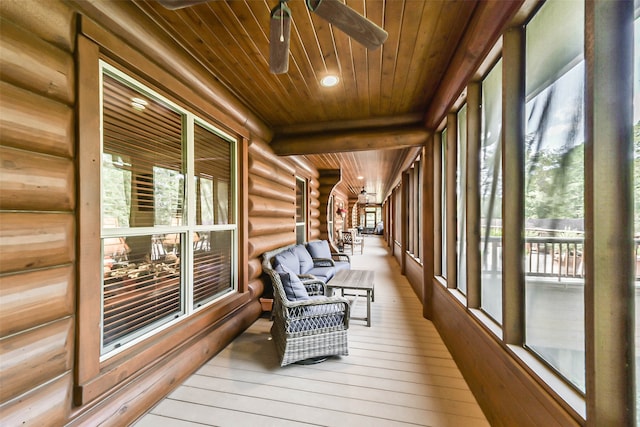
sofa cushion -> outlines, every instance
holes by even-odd
[[[303,284],[296,274],[283,264],[279,264],[274,270],[279,274],[286,296],[289,301],[307,300],[310,298]]]
[[[332,257],[330,248],[328,242],[325,240],[316,241],[308,242],[306,246],[308,251],[313,258],[320,258],[331,259]]]
[[[305,274],[311,274],[326,283],[332,278],[334,277],[336,271],[334,267],[314,267]]]
[[[290,248],[277,254],[274,258],[274,268],[280,265],[286,266],[291,271],[296,274],[300,274],[300,264],[298,258],[294,252]]]
[[[300,274],[305,274],[314,267],[314,263],[311,256],[303,244],[297,244],[291,251],[297,256],[299,263]]]

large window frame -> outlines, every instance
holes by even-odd
[[[165,325],[141,343],[136,342],[121,348],[108,357],[101,357],[101,338],[100,333],[101,311],[102,266],[100,204],[100,170],[101,149],[100,140],[100,59],[126,72],[141,83],[168,98],[181,107],[202,118],[202,122],[210,124],[237,139],[237,167],[233,174],[237,178],[235,242],[245,240],[248,227],[246,212],[247,204],[246,183],[248,179],[248,150],[249,130],[214,107],[211,102],[185,85],[137,52],[122,44],[112,35],[90,25],[83,25],[77,43],[78,80],[77,109],[78,121],[78,190],[77,255],[78,263],[76,356],[74,398],[76,405],[84,404],[166,357],[169,350],[184,344],[193,336],[211,331],[230,313],[247,303],[248,252],[236,242],[234,249],[234,290],[199,307],[192,307],[190,315]]]
[[[585,258],[584,303],[586,388],[583,392],[526,346],[525,271],[523,260],[526,249],[524,233],[525,154],[523,145],[527,117],[525,113],[525,71],[526,61],[525,24],[551,2],[547,2],[515,20],[479,67],[467,88],[467,99],[474,112],[469,111],[468,187],[477,193],[468,195],[468,210],[476,201],[479,184],[479,169],[469,161],[480,153],[482,80],[497,61],[502,60],[502,132],[501,136],[503,192],[502,205],[503,218],[502,323],[498,322],[482,310],[480,294],[482,284],[470,280],[481,273],[479,253],[480,234],[470,225],[479,223],[480,213],[466,216],[471,229],[466,233],[478,240],[476,245],[469,237],[468,265],[476,267],[478,273],[470,273],[469,291],[462,316],[469,315],[471,319],[455,319],[468,330],[478,327],[490,333],[483,349],[502,349],[508,357],[502,362],[487,365],[514,367],[532,380],[529,390],[540,386],[546,395],[578,422],[586,419],[589,426],[617,422],[628,426],[639,417],[630,408],[637,405],[632,375],[633,353],[628,349],[633,341],[633,284],[633,254],[635,250],[632,233],[633,219],[630,161],[633,150],[631,117],[632,67],[631,21],[633,16],[631,2],[617,2],[604,5],[585,1],[584,53],[585,57],[585,151],[584,166]],[[442,165],[440,134],[435,133],[433,147],[434,193],[433,222],[435,234],[433,243],[434,259],[434,283],[444,284],[439,265],[441,242],[449,240],[444,230],[452,227],[451,214],[445,225],[441,206],[454,192],[450,187],[442,194],[445,169]],[[454,289],[447,289],[447,296],[461,304],[465,302]],[[554,76],[550,74],[533,87],[543,88]],[[562,51],[562,43],[544,42],[545,46]],[[453,112],[448,112],[446,121],[451,125]],[[612,191],[612,183],[616,183],[616,191]],[[560,30],[571,31],[567,25]]]
[[[102,226],[101,236],[102,240],[127,239],[142,236],[157,237],[153,248],[159,247],[166,251],[165,235],[176,241],[178,257],[177,267],[170,270],[179,270],[179,307],[154,323],[138,329],[107,344],[104,336],[105,324],[106,284],[107,272],[103,279],[102,305],[103,311],[101,358],[106,359],[146,339],[150,336],[224,297],[237,289],[237,248],[238,244],[237,221],[237,138],[209,123],[104,60],[100,60],[99,65],[101,80],[101,99],[105,99],[103,79],[107,76],[117,84],[154,103],[160,103],[181,118],[182,156],[184,165],[176,176],[184,183],[180,192],[178,205],[185,206],[177,212],[176,224],[162,223],[142,228],[133,225],[122,227],[106,227],[105,217],[101,220]],[[221,189],[232,197],[226,200],[228,205],[223,216],[219,207],[211,207],[211,225],[198,220],[196,216],[200,202],[195,185],[205,178],[196,174],[194,158],[197,150],[195,136],[197,128],[229,143],[229,181]],[[200,253],[199,247],[207,246],[210,253],[216,240],[221,240],[216,236],[221,236],[230,243],[228,263],[220,267],[229,270],[229,287],[201,300],[194,295],[197,285],[195,276],[196,266],[210,269],[212,265],[208,263],[203,264],[197,259],[196,252]],[[218,177],[213,176],[211,180],[213,192],[219,191],[222,186]],[[149,264],[152,268],[155,264],[168,266],[166,258],[154,263],[151,251]],[[101,147],[105,146],[104,117],[101,121]],[[105,192],[101,192],[101,213],[104,217]],[[153,191],[152,199],[157,205],[158,192],[144,188],[145,192]],[[144,106],[138,105],[130,108],[143,110],[136,116],[144,117]],[[137,207],[153,213],[159,209],[145,206]],[[101,176],[101,189],[107,183],[106,178]],[[169,280],[157,278],[158,286]],[[109,269],[110,275],[118,271]],[[147,301],[143,298],[132,301]],[[154,171],[152,182],[156,180]]]

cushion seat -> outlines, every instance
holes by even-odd
[[[316,277],[326,283],[331,280],[334,276],[337,268],[331,267],[314,267],[309,270],[304,274],[310,274]]]

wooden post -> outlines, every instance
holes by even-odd
[[[423,289],[422,294],[423,316],[428,319],[432,319],[433,315],[433,306],[432,302],[433,290],[433,280],[435,275],[434,266],[434,254],[436,250],[436,241],[434,233],[434,189],[436,188],[434,182],[434,144],[435,140],[432,135],[423,148],[421,158],[423,159],[422,164],[421,182],[422,200],[421,213],[420,217],[422,222],[421,226],[422,234],[422,253],[421,257],[423,264]]]
[[[472,308],[480,308],[481,302],[481,289],[480,280],[481,276],[480,251],[480,208],[479,185],[479,160],[481,125],[481,82],[471,82],[467,88],[467,151],[466,212],[467,264],[467,307]]]
[[[587,262],[585,290],[586,346],[586,378],[587,426],[636,425],[634,380],[635,376],[634,343],[634,296],[633,185],[633,141],[632,124],[634,5],[632,1],[601,2],[587,1],[585,12],[586,33],[585,46],[587,87],[586,98],[586,180],[585,219],[587,234],[585,255]]]
[[[525,62],[525,36],[523,27],[515,27],[505,31],[503,38],[504,42],[503,55],[503,105],[502,114],[503,132],[502,137],[503,155],[502,159],[503,169],[504,195],[502,216],[503,220],[503,328],[504,340],[507,344],[522,345],[524,338],[524,276],[521,258],[524,248],[524,120],[524,109],[525,91],[524,84]]]

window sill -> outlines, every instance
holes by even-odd
[[[100,372],[88,381],[77,385],[74,391],[74,400],[77,405],[82,405],[92,401],[101,394],[119,385],[140,375],[167,358],[169,354],[177,351],[191,339],[206,330],[216,328],[221,320],[225,319],[230,313],[247,304],[251,299],[250,292],[232,294],[218,303],[185,318],[166,329],[100,363]]]
[[[471,314],[489,331],[494,335],[501,341],[503,340],[503,332],[501,326],[492,318],[480,309],[470,309]]]
[[[507,347],[517,360],[535,377],[541,380],[541,383],[547,392],[558,396],[558,401],[564,402],[567,409],[574,413],[574,416],[586,421],[586,403],[583,395],[567,384],[554,373],[544,364],[524,348],[513,345],[507,345]]]

